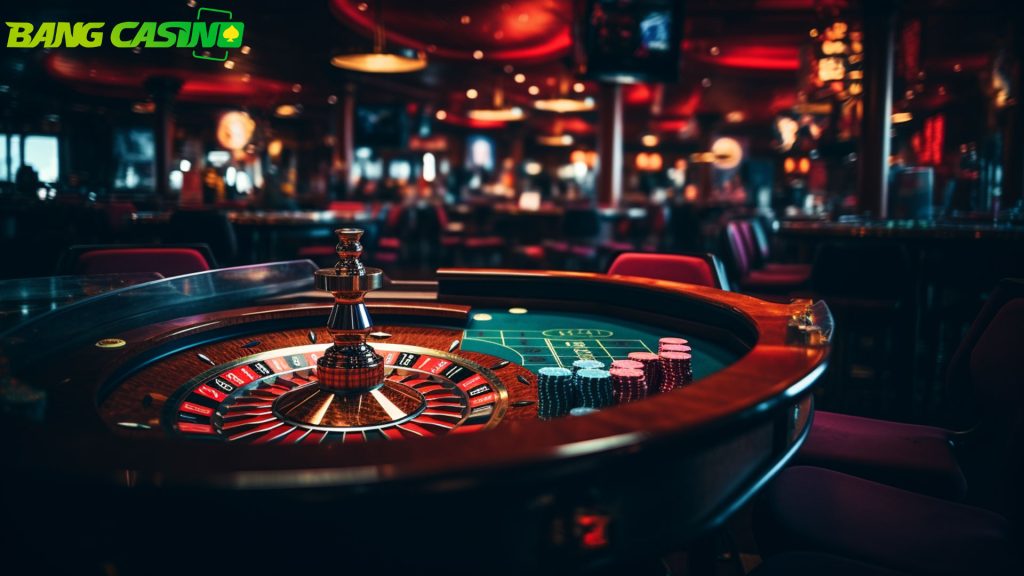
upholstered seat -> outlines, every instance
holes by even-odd
[[[783,551],[813,551],[845,557],[857,561],[921,575],[970,574],[999,574],[1010,565],[1012,546],[1011,527],[1007,519],[994,512],[915,493],[823,468],[799,466],[783,470],[760,496],[755,514],[755,523],[759,549],[767,555]]]
[[[952,448],[951,432],[937,427],[907,424],[820,411],[814,414],[814,420],[806,441],[794,458],[794,463],[825,467],[920,493],[956,500],[963,499],[967,488],[966,481]]]
[[[955,453],[951,441],[959,435],[943,428],[906,424],[818,411],[806,441],[794,458],[794,462],[824,467],[926,494],[952,499],[963,499],[972,483],[975,501],[997,499],[985,486],[992,486],[1003,472],[1001,461],[1022,413],[1020,400],[1024,386],[1024,357],[1019,353],[1024,341],[1024,282],[1008,280],[999,285],[955,353],[949,366],[947,378],[950,388],[973,398],[973,415],[964,415],[962,419],[977,430],[965,433],[962,454]],[[964,461],[974,465],[964,472]]]
[[[669,254],[628,252],[619,255],[609,268],[608,273],[659,279],[727,289],[727,284],[721,271],[721,265],[712,254]]]
[[[732,259],[734,274],[741,288],[752,292],[785,293],[805,286],[810,279],[810,268],[785,266],[774,268],[756,268],[754,264],[755,254],[751,247],[753,243],[749,222],[741,221],[731,221],[725,226],[725,245]]]
[[[207,246],[198,244],[178,246],[144,245],[80,245],[70,247],[62,257],[58,265],[58,272],[62,274],[86,275],[124,273],[158,273],[166,277],[175,276],[209,270],[215,266],[215,262]]]

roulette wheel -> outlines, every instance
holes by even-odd
[[[119,573],[289,569],[451,572],[457,573],[586,570],[672,550],[718,526],[786,462],[807,432],[813,408],[808,392],[827,364],[832,319],[823,304],[805,301],[777,304],[722,291],[671,282],[573,272],[442,269],[431,282],[386,282],[381,271],[361,264],[360,230],[339,229],[338,265],[318,270],[307,260],[217,270],[144,283],[92,296],[29,320],[3,333],[3,504],[18,526],[4,542],[10,556],[51,568],[112,567]]]

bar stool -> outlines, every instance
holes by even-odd
[[[731,257],[734,273],[740,288],[747,291],[773,294],[788,293],[801,288],[805,286],[810,278],[809,271],[755,269],[752,264],[752,256],[748,241],[744,238],[750,236],[743,231],[749,230],[749,226],[744,226],[742,221],[733,221],[727,223],[724,232],[726,249]]]
[[[756,269],[777,273],[796,274],[810,276],[812,269],[811,264],[799,263],[784,263],[771,260],[770,243],[761,218],[752,218],[740,222],[742,236],[748,248],[748,253],[752,255],[752,266]]]

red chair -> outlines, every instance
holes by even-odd
[[[618,256],[608,269],[608,274],[613,274],[635,276],[687,283],[727,290],[729,286],[721,262],[712,254],[670,254],[627,252]]]
[[[758,219],[740,221],[740,232],[750,258],[752,268],[772,273],[798,274],[810,276],[812,267],[808,264],[798,263],[782,263],[770,261],[770,249],[767,235]]]
[[[405,248],[402,237],[409,232],[408,227],[410,221],[407,207],[402,204],[395,203],[384,208],[385,212],[383,225],[376,245],[367,259],[372,262],[383,264],[395,264],[403,259]]]
[[[62,257],[58,265],[58,271],[63,274],[86,275],[124,273],[144,273],[155,272],[168,277],[210,270],[215,264],[209,249],[206,245],[176,245],[172,246],[138,245],[80,245],[70,247]]]
[[[331,201],[327,210],[339,212],[363,212],[367,209],[365,203],[354,201]]]
[[[750,236],[744,233],[744,227],[742,221],[731,221],[726,226],[724,234],[726,247],[732,258],[732,262],[738,284],[742,289],[755,292],[776,293],[786,293],[804,287],[810,279],[810,270],[785,270],[755,269],[753,265],[753,256],[746,238]]]
[[[843,557],[859,563],[917,575],[938,575],[1011,574],[1020,571],[1011,567],[1016,563],[1014,525],[1005,517],[989,510],[926,496],[822,468],[798,466],[785,469],[760,494],[754,511],[754,528],[758,550],[769,559],[786,553],[807,552]],[[836,574],[829,570],[816,574]],[[855,573],[874,574],[879,572],[868,571]]]
[[[823,467],[921,493],[951,499],[961,499],[970,492],[972,499],[984,496],[999,499],[1001,492],[998,481],[1006,472],[1000,469],[1007,439],[1015,433],[1016,423],[1024,413],[1019,407],[1024,389],[1024,361],[1019,353],[1024,346],[1024,280],[1004,280],[996,289],[954,355],[947,372],[947,387],[966,397],[960,400],[961,405],[977,404],[970,416],[963,418],[974,427],[968,432],[956,432],[942,428],[899,423],[818,411],[804,445],[794,457],[794,463]]]

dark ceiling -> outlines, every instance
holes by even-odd
[[[107,98],[145,99],[144,79],[158,74],[184,78],[181,100],[271,108],[283,103],[302,103],[311,115],[328,106],[328,98],[353,85],[361,101],[415,101],[436,109],[448,109],[453,122],[467,105],[465,90],[475,88],[485,102],[497,85],[502,85],[510,102],[528,106],[533,98],[526,89],[535,84],[544,96],[554,93],[561,77],[572,72],[573,0],[444,1],[402,0],[226,1],[119,2],[56,1],[25,3],[5,9],[5,20],[108,20],[192,20],[197,6],[231,9],[246,24],[245,41],[250,53],[232,55],[233,69],[192,58],[187,50],[26,50],[4,49],[4,84],[18,86],[35,78],[56,79],[60,89]],[[697,114],[722,114],[740,110],[748,121],[761,121],[794,103],[810,29],[838,16],[855,17],[858,3],[841,0],[690,0],[684,4],[685,29],[679,82],[662,88],[642,84],[626,88],[626,104],[633,126],[645,130],[679,130]],[[985,67],[998,41],[1003,8],[999,2],[905,1],[903,15],[922,19],[923,68],[938,78],[950,73],[954,61],[970,67]],[[379,17],[392,44],[426,50],[430,63],[425,71],[407,75],[383,76],[345,72],[330,66],[329,59],[340,51],[369,46],[373,22]],[[561,129],[583,133],[592,131],[588,116],[561,119]],[[552,114],[534,114],[529,126],[548,132],[555,123]],[[525,74],[527,81],[517,85],[512,79],[515,73]],[[595,95],[597,85],[586,83],[586,94]]]

